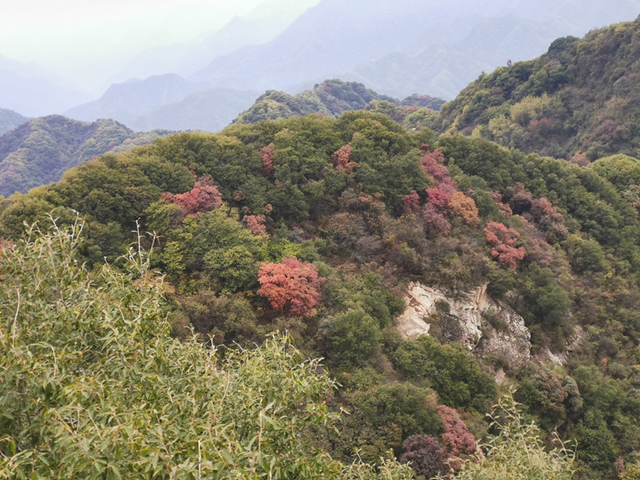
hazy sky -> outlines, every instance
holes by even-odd
[[[76,77],[83,69],[87,77],[98,77],[106,74],[147,47],[187,42],[202,38],[220,28],[235,15],[245,15],[264,0],[0,0],[0,54],[15,60],[36,62],[65,76]]]

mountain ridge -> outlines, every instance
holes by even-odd
[[[123,125],[111,120],[101,120],[91,123],[77,121],[58,115],[53,115],[30,120],[0,137],[0,196],[8,196],[17,191],[25,194],[29,189],[59,180],[64,172],[84,162],[112,150],[123,151],[148,143],[170,132],[160,131],[137,134]]]

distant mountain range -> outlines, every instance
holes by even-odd
[[[89,122],[107,118],[116,120],[135,130],[167,129],[172,130],[202,130],[216,132],[227,126],[238,113],[251,106],[258,92],[243,92],[222,88],[209,89],[207,85],[191,82],[175,74],[167,74],[113,85],[99,100],[81,105],[66,111],[65,115],[75,119]]]
[[[102,120],[90,124],[69,119],[58,115],[32,119],[0,137],[0,195],[8,196],[17,191],[23,193],[34,187],[60,180],[65,171],[86,161],[110,151],[124,151],[139,145],[147,144],[159,137],[172,133],[167,131],[158,131],[143,133],[135,133],[123,125],[111,120]]]
[[[181,76],[188,76],[205,67],[218,56],[230,53],[244,46],[264,44],[278,36],[298,17],[309,8],[317,4],[321,0],[266,0],[246,16],[236,17],[221,29],[199,42],[192,44],[184,44],[158,47],[143,51],[121,71],[116,76],[116,82],[132,78],[145,78],[156,74],[175,73]]]
[[[382,93],[401,97],[416,93],[452,98],[484,69],[488,71],[507,62],[529,59],[543,53],[555,38],[569,34],[580,35],[591,29],[617,21],[634,19],[640,12],[640,0],[613,0],[604,4],[599,0],[574,1],[570,0],[532,2],[516,1],[437,0],[422,2],[415,0],[324,0],[315,7],[308,10],[280,35],[264,45],[244,47],[232,53],[216,58],[210,65],[188,77],[192,81],[208,83],[213,86],[250,90],[277,89],[295,93],[311,86],[320,79],[333,77],[360,81]]]
[[[87,101],[90,97],[79,88],[68,85],[44,69],[34,64],[27,64],[10,60],[0,54],[0,108],[13,110],[27,116],[37,116],[55,113],[61,113],[74,105]]]
[[[484,71],[488,72],[506,63],[531,59],[545,52],[554,39],[568,35],[582,35],[591,29],[615,22],[635,19],[640,13],[640,0],[541,0],[535,3],[527,0],[267,0],[247,16],[234,19],[221,29],[198,43],[160,47],[143,52],[130,65],[112,77],[117,80],[100,99],[92,101],[72,86],[64,85],[33,65],[18,64],[0,57],[0,106],[30,117],[58,112],[83,121],[112,118],[134,129],[150,128],[220,130],[242,111],[250,107],[253,99],[266,90],[276,90],[295,95],[329,78],[359,82],[382,94],[402,99],[415,93],[450,100]]]
[[[11,110],[3,109],[0,108],[0,136],[7,132],[29,121],[29,118],[23,116]]]

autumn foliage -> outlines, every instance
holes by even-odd
[[[411,213],[419,209],[419,204],[420,198],[416,191],[412,190],[410,194],[403,197],[402,201],[403,203],[403,208],[405,213]]]
[[[445,160],[444,154],[440,150],[436,150],[426,153],[421,160],[421,165],[425,172],[434,178],[435,180],[440,182],[449,176],[449,170],[443,164]]]
[[[442,405],[438,406],[438,413],[445,427],[445,433],[442,434],[442,443],[445,449],[448,459],[448,467],[454,471],[459,469],[462,465],[461,461],[473,455],[479,450],[475,439],[466,426],[455,409]]]
[[[336,151],[333,157],[336,170],[345,172],[348,175],[352,175],[354,170],[357,165],[357,162],[351,162],[350,159],[352,152],[352,148],[350,144],[346,144]]]
[[[477,226],[479,222],[479,212],[474,200],[468,197],[461,192],[455,192],[449,202],[449,206],[453,214],[459,216],[470,226]]]
[[[417,475],[421,475],[425,478],[430,479],[439,474],[444,468],[445,450],[439,441],[434,437],[424,434],[411,435],[404,441],[402,445],[404,452],[400,459],[401,463],[410,463]]]
[[[262,176],[269,177],[272,173],[274,168],[274,159],[276,151],[273,143],[268,146],[264,147],[260,150],[263,168]]]
[[[312,264],[305,262],[301,262],[294,258],[284,258],[282,263],[265,263],[260,267],[258,280],[262,287],[257,293],[267,299],[273,309],[291,316],[307,316],[321,302],[322,296],[320,288],[323,279],[318,276],[317,268]]]
[[[446,159],[440,150],[425,153],[421,161],[421,166],[426,173],[432,177],[437,183],[435,187],[426,190],[429,203],[424,207],[423,216],[425,223],[434,227],[444,235],[448,235],[451,231],[451,225],[447,217],[451,215],[459,216],[470,226],[475,227],[480,223],[479,213],[474,200],[458,190],[458,185],[449,175],[449,169],[442,164]],[[412,206],[413,197],[407,195],[403,200],[405,211]]]
[[[489,222],[484,230],[488,242],[492,247],[491,253],[493,257],[499,260],[503,265],[516,268],[517,264],[516,261],[524,259],[526,252],[524,248],[514,246],[518,240],[520,235],[516,230],[508,228],[501,223],[495,222]]]
[[[244,215],[243,221],[246,225],[251,231],[255,235],[266,235],[265,217],[262,215]]]
[[[173,203],[180,207],[183,219],[189,216],[210,211],[222,205],[222,196],[218,189],[213,183],[212,177],[208,175],[204,175],[197,180],[192,190],[186,193],[174,195],[169,193],[162,194],[162,197],[165,203]]]

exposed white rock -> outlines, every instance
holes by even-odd
[[[470,292],[453,296],[445,290],[428,287],[418,283],[413,283],[409,287],[406,297],[407,309],[396,321],[397,326],[403,337],[413,339],[429,334],[437,321],[441,336],[452,342],[460,343],[477,356],[498,359],[513,367],[520,368],[530,361],[531,355],[530,333],[526,327],[523,318],[510,308],[500,305],[487,294],[487,286],[483,285]]]

